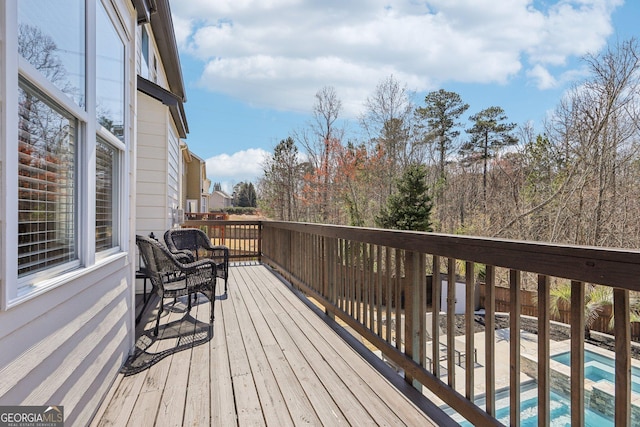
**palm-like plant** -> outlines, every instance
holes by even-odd
[[[584,331],[586,340],[590,338],[590,331],[593,324],[605,307],[613,305],[613,289],[605,286],[591,285],[586,285],[584,301],[584,316],[585,322]],[[571,306],[571,284],[566,282],[555,287],[550,290],[551,302],[551,312],[554,316],[559,314],[559,301],[564,302],[567,306]]]

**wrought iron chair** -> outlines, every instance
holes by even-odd
[[[191,296],[202,292],[209,300],[211,305],[210,312],[210,325],[214,318],[214,309],[216,289],[216,265],[214,261],[205,259],[192,262],[182,254],[177,256],[171,252],[157,241],[143,236],[137,235],[136,242],[145,265],[147,277],[151,280],[154,289],[160,299],[160,306],[158,310],[154,335],[158,335],[160,317],[163,310],[163,304],[164,298],[175,298],[187,295],[189,312],[191,308]]]
[[[225,281],[225,294],[227,294],[229,270],[229,247],[222,245],[213,245],[206,233],[199,229],[195,228],[174,228],[166,231],[164,235],[164,239],[170,251],[174,253],[190,254],[194,260],[200,259],[200,252],[204,252],[203,257],[214,260],[217,268],[217,276]]]

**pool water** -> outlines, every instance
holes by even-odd
[[[598,382],[605,381],[614,384],[615,372],[615,363],[614,359],[604,356],[589,350],[584,350],[585,369],[585,378],[594,382]],[[631,377],[631,388],[633,392],[640,393],[640,369],[632,366]],[[565,352],[552,357],[551,359],[570,367],[570,352]]]
[[[523,384],[521,392],[520,421],[521,426],[526,427],[538,426],[538,412],[537,387],[535,383],[529,383]],[[554,392],[550,392],[550,426],[570,426],[571,422],[570,401],[565,397]],[[496,417],[498,421],[505,425],[509,425],[509,395],[508,391],[504,391],[497,394],[496,399]],[[585,410],[585,426],[592,427],[604,427],[615,426],[613,420],[587,408]],[[452,416],[462,426],[467,427],[471,427],[474,425],[459,416]],[[480,407],[484,406],[484,398],[475,402]]]
[[[600,382],[604,381],[614,383],[615,373],[615,363],[613,359],[585,349],[584,357],[585,361],[585,378],[595,382]],[[521,385],[520,421],[522,426],[537,426],[538,405],[537,394],[537,385],[533,382]],[[570,400],[566,397],[552,391],[550,394],[551,426],[571,426]],[[496,396],[496,419],[505,425],[509,425],[509,403],[509,391],[498,392]],[[613,420],[585,406],[585,426],[604,427],[614,426]],[[633,392],[640,393],[640,369],[632,366],[631,379],[632,383],[631,387]],[[554,356],[551,359],[570,367],[570,352],[565,352]],[[446,410],[462,426],[474,426],[458,414],[452,411]],[[481,408],[485,406],[484,397],[474,402]]]
[[[550,404],[550,426],[571,426],[571,421],[570,402],[564,397],[551,391]],[[521,402],[520,421],[520,425],[525,427],[538,425],[538,402],[537,396]],[[585,426],[602,427],[614,426],[613,420],[603,416],[596,412],[586,409],[585,412]],[[496,410],[496,417],[503,425],[509,425],[509,406]],[[472,426],[471,422],[465,425]]]

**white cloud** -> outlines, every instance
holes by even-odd
[[[536,64],[531,70],[527,71],[527,76],[534,81],[539,89],[549,89],[553,88],[557,86],[557,81],[546,68],[539,64]]]
[[[255,184],[256,178],[262,175],[262,165],[265,158],[269,153],[263,149],[255,148],[244,150],[229,154],[221,154],[206,159],[207,176],[214,182],[232,182],[249,181]]]
[[[226,94],[253,105],[283,110],[308,111],[317,90],[326,85],[333,85],[345,103],[345,114],[355,116],[364,100],[381,80],[391,74],[410,88],[419,91],[432,90],[448,82],[483,83],[506,83],[521,72],[540,88],[551,87],[560,78],[551,74],[550,69],[565,74],[567,60],[600,50],[612,32],[611,13],[623,0],[559,0],[544,8],[532,0],[429,0],[422,2],[407,0],[328,0],[321,2],[306,0],[199,0],[181,1],[173,0],[172,5],[178,27],[176,33],[183,50],[205,62],[200,84],[205,89]]]

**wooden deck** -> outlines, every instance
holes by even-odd
[[[367,360],[375,362],[370,354],[356,352],[337,332],[340,328],[325,321],[264,265],[232,266],[228,296],[217,295],[213,333],[208,328],[209,302],[201,295],[189,314],[185,313],[185,300],[179,300],[175,305],[167,299],[158,338],[152,336],[156,310],[153,300],[138,329],[136,355],[127,362],[93,421],[94,426],[148,426],[213,425],[219,426],[300,425],[433,425],[442,423],[441,413],[431,411],[434,407],[398,376],[385,371],[386,365],[378,362],[377,371]],[[219,282],[219,293],[224,291]],[[432,418],[424,414],[428,410]]]

